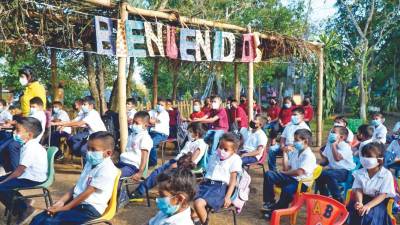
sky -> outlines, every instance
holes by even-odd
[[[311,0],[312,8],[311,18],[312,22],[319,24],[321,22],[322,22],[335,14],[336,10],[333,5],[336,3],[336,0]],[[295,2],[298,0],[281,0],[284,5],[288,4],[290,2]]]

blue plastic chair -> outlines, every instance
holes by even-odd
[[[352,188],[353,180],[354,182],[353,172],[359,169],[360,169],[361,165],[359,158],[353,156],[353,160],[356,165],[356,167],[352,170],[350,172],[347,177],[346,181],[338,183],[339,186],[342,191],[342,195],[344,198],[342,199],[345,199],[346,195],[348,190]]]

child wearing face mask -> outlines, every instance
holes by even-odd
[[[264,176],[263,195],[264,204],[262,210],[265,211],[264,217],[269,220],[274,209],[287,208],[295,195],[299,180],[311,178],[313,176],[313,172],[317,165],[316,162],[316,157],[309,147],[312,140],[312,133],[307,129],[299,129],[294,134],[294,150],[290,152],[286,149],[283,153],[283,172],[267,171]],[[280,186],[282,190],[278,203],[275,203],[274,185]],[[302,191],[306,190],[309,183],[304,183],[302,187]]]
[[[361,152],[360,161],[363,167],[364,168],[358,170],[353,173],[354,178],[354,182],[352,187],[353,191],[354,200],[349,203],[348,207],[350,222],[349,224],[376,225],[382,225],[391,224],[391,222],[386,209],[388,198],[391,198],[395,196],[394,182],[393,177],[390,171],[383,167],[383,157],[385,149],[383,144],[377,142],[373,142],[364,146]]]
[[[194,207],[196,215],[194,219],[197,225],[198,223],[205,224],[207,221],[207,207],[211,208],[216,211],[223,207],[226,208],[231,206],[231,198],[237,182],[237,176],[238,172],[242,171],[242,162],[240,156],[236,154],[239,146],[239,141],[233,133],[226,133],[221,137],[219,147],[216,154],[212,155],[209,160],[204,181],[198,186],[197,194],[195,198]]]
[[[243,109],[244,108],[240,107],[237,101],[238,100],[232,100],[231,105],[232,103],[232,107],[230,111],[231,113],[230,117],[232,118],[232,123],[236,123],[237,124],[237,128],[239,132],[244,132],[248,127],[248,117],[246,113]],[[232,128],[231,126],[231,129],[233,132]]]
[[[281,132],[291,121],[292,111],[295,107],[294,105],[293,107],[293,102],[291,97],[285,97],[283,100],[283,104],[281,110],[279,114],[279,122],[281,129],[280,128]]]
[[[387,130],[386,126],[383,124],[385,120],[382,114],[380,113],[375,113],[372,117],[371,124],[374,128],[373,138],[373,141],[383,143],[381,144],[386,144],[386,140]]]
[[[329,143],[326,145],[325,149],[321,155],[321,160],[319,164],[324,165],[328,165],[326,169],[324,169],[319,177],[316,181],[316,187],[317,191],[319,191],[321,195],[329,196],[329,192],[333,198],[340,202],[343,202],[343,198],[339,189],[338,182],[342,182],[346,181],[350,171],[354,169],[356,165],[353,161],[353,153],[349,144],[345,141],[347,137],[348,133],[347,129],[344,127],[338,126],[334,127],[328,138]]]
[[[347,127],[348,125],[348,123],[346,117],[342,116],[337,116],[334,120],[334,122],[333,127],[337,126],[341,126],[346,128],[348,131],[348,136],[346,140],[346,143],[347,141],[350,145],[353,142],[354,136],[353,132]]]
[[[115,144],[112,134],[108,132],[101,131],[93,133],[89,136],[87,157],[87,161],[77,183],[71,190],[66,193],[52,206],[34,218],[29,225],[43,225],[50,224],[54,225],[69,224],[83,224],[88,221],[99,218],[103,214],[107,207],[113,191],[114,184],[118,171],[111,159],[114,150]]]
[[[153,146],[153,142],[147,130],[148,125],[150,117],[148,113],[144,111],[140,111],[135,114],[133,119],[132,130],[132,134],[128,137],[128,141],[127,146],[125,152],[121,153],[119,161],[115,166],[121,170],[121,178],[127,177],[131,177],[135,181],[140,181],[148,161],[149,152]]]
[[[178,161],[184,156],[190,154],[191,158],[191,162],[195,165],[197,165],[203,157],[205,153],[208,146],[204,141],[202,137],[204,134],[201,123],[197,122],[189,124],[188,129],[189,134],[188,137],[189,139],[179,154],[175,158],[170,160],[161,166],[156,169],[142,182],[139,185],[136,189],[131,195],[131,199],[138,199],[142,198],[145,193],[146,189],[150,189],[157,185],[157,176],[162,173],[178,166]]]
[[[38,97],[35,97],[30,100],[30,115],[28,116],[38,119],[41,123],[42,128],[42,132],[36,139],[39,143],[44,133],[46,126],[46,121],[47,121],[45,112],[44,111],[44,107],[42,99]]]
[[[4,99],[0,99],[0,124],[4,124],[12,120],[13,117],[11,113],[9,112],[6,101]]]
[[[240,151],[241,156],[243,165],[248,165],[252,163],[258,162],[262,156],[268,141],[268,139],[262,128],[265,124],[266,120],[261,114],[256,114],[254,121],[250,121],[250,129],[247,129],[241,132],[244,142],[243,147]]]
[[[364,124],[360,126],[359,126],[356,137],[359,142],[360,142],[358,146],[354,149],[353,150],[353,154],[355,157],[359,157],[359,154],[364,146],[372,142],[373,141],[372,138],[374,130],[370,125]]]
[[[12,190],[16,188],[27,188],[36,186],[46,181],[48,168],[47,155],[46,151],[35,139],[43,131],[40,122],[36,118],[28,117],[21,117],[16,120],[16,129],[13,135],[13,139],[21,145],[20,156],[15,169],[13,172],[1,177],[0,178],[0,202],[6,206],[9,210],[13,201],[13,196],[22,196],[19,192]],[[17,218],[17,224],[27,222],[34,213],[34,208],[26,201],[22,200],[18,200],[14,206],[14,211]],[[5,164],[10,162],[1,162]]]
[[[189,118],[188,121],[190,121],[190,122],[196,119],[201,118],[205,116],[204,112],[201,109],[201,104],[200,100],[196,99],[194,100],[193,101],[193,112],[191,113]]]
[[[158,184],[159,197],[155,199],[159,211],[148,223],[148,225],[192,225],[194,224],[191,218],[191,210],[190,206],[196,192],[196,179],[189,169],[178,169],[167,173],[163,173],[157,178]]]
[[[389,169],[395,170],[395,175],[397,178],[400,174],[399,175],[400,169],[400,138],[397,134],[394,139],[390,144],[386,150],[384,155],[385,167]]]
[[[56,101],[54,102],[53,103],[53,112],[51,120],[53,122],[69,122],[70,120],[69,116],[67,112],[63,110],[63,106],[61,102],[57,101]],[[57,131],[51,133],[50,146],[55,146],[59,148],[60,150],[60,140],[62,137],[69,138],[71,134],[72,130],[70,127],[66,127],[62,130]],[[58,151],[56,155],[56,160],[60,160],[65,157],[62,151]]]

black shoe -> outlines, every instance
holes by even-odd
[[[272,212],[268,212],[264,214],[264,218],[267,220],[270,220],[272,216]]]
[[[56,156],[56,161],[60,161],[64,159],[64,153],[62,153]]]
[[[144,201],[144,196],[138,192],[136,191],[132,193],[129,196],[129,201],[132,202],[140,202]]]
[[[261,211],[267,212],[271,211],[276,204],[275,202],[268,202],[266,203],[262,206]]]

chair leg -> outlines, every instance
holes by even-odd
[[[146,185],[145,184],[146,197],[147,203],[147,207],[150,207],[151,206],[150,203],[149,191]]]
[[[165,162],[164,155],[164,151],[166,143],[167,142],[163,142],[161,145],[161,152],[162,162],[162,166]]]
[[[233,221],[234,225],[237,225],[236,212],[235,210],[237,209],[233,208],[232,211],[233,217]]]
[[[9,225],[11,225],[13,213],[14,211],[15,200],[16,202],[15,194],[12,199],[10,207],[8,211],[7,220],[6,224]]]
[[[49,208],[49,202],[46,189],[44,188],[42,189],[43,193],[43,196],[45,201],[46,207],[47,208]]]
[[[53,206],[53,201],[51,197],[50,191],[47,189],[46,189],[48,200],[51,208],[52,204]]]

